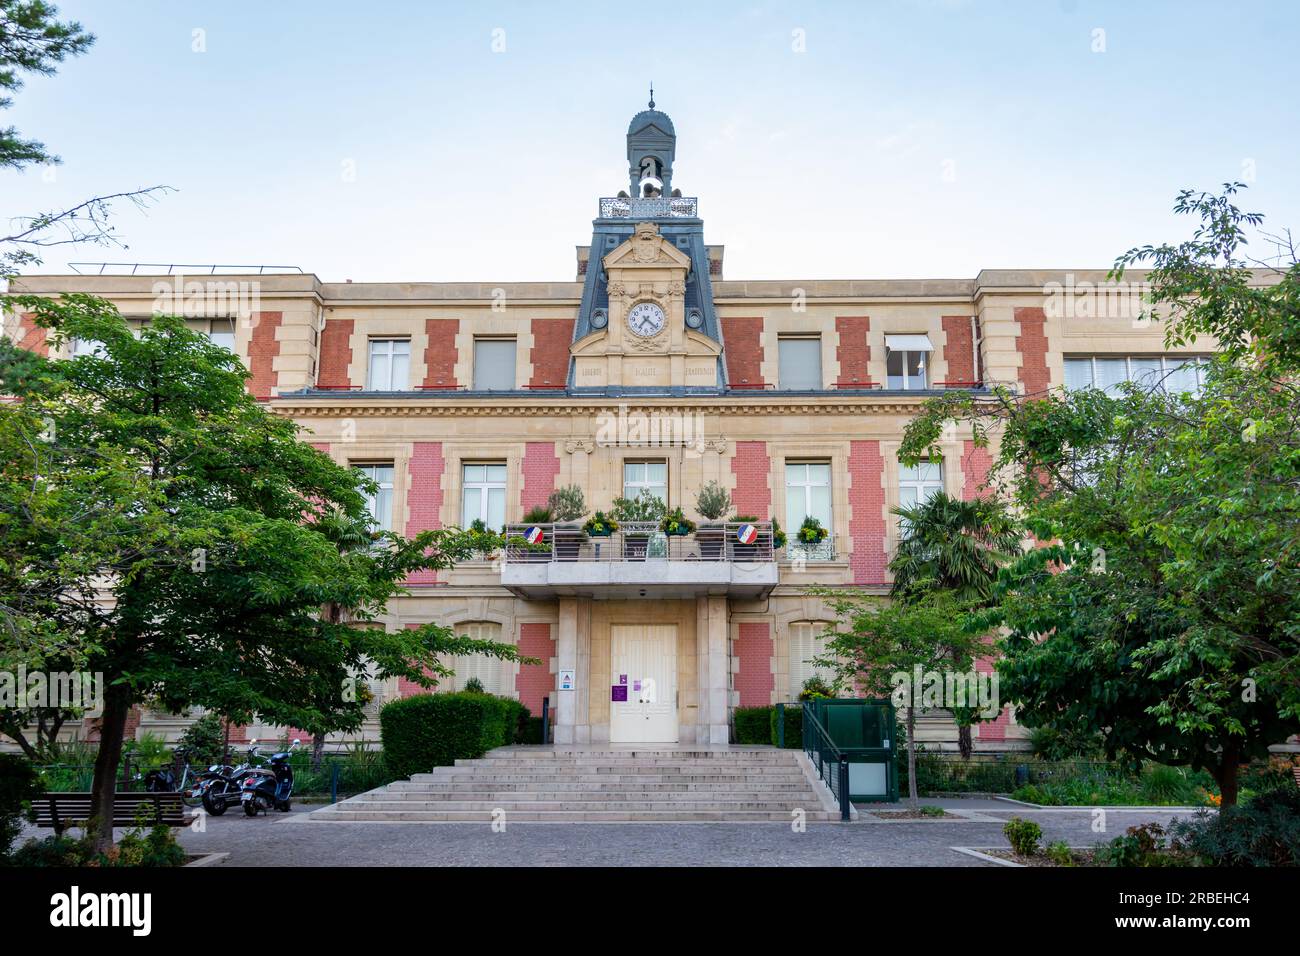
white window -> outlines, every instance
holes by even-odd
[[[392,531],[394,465],[390,464],[365,464],[353,466],[378,487],[372,492],[364,492],[367,510],[377,528],[386,531]]]
[[[624,465],[624,484],[623,497],[630,499],[634,499],[643,492],[653,495],[666,504],[667,500],[667,464],[663,461],[627,461]]]
[[[73,338],[71,341],[71,357],[94,356],[104,356],[104,344],[95,340]]]
[[[807,517],[815,517],[828,532],[832,527],[831,465],[825,462],[786,463],[786,522],[788,533],[792,538]]]
[[[368,389],[372,391],[403,391],[409,388],[410,339],[372,339],[369,343],[369,366]]]
[[[785,390],[820,390],[823,386],[821,359],[821,340],[816,337],[782,337],[778,339],[779,375],[779,388]]]
[[[205,332],[212,343],[233,352],[235,348],[235,331],[233,319],[212,319]]]
[[[1120,383],[1130,382],[1149,387],[1159,385],[1171,393],[1198,392],[1203,387],[1207,364],[1204,356],[1110,356],[1097,355],[1093,356],[1069,356],[1064,359],[1065,387],[1070,391],[1096,387],[1113,396],[1120,394]]]
[[[886,335],[887,388],[897,390],[918,390],[927,388],[929,355],[933,347],[927,335],[921,334]]]
[[[498,531],[505,525],[507,466],[501,463],[467,463],[462,466],[462,528],[468,529],[475,520],[482,520],[489,530]]]
[[[943,490],[942,467],[940,462],[925,461],[913,466],[900,465],[899,480],[899,499],[900,507],[909,508],[927,500]]]
[[[473,390],[513,390],[516,386],[516,357],[517,347],[515,339],[495,339],[486,338],[474,340],[474,355]]]
[[[789,627],[790,674],[789,699],[797,699],[807,680],[815,676],[829,685],[834,681],[834,671],[826,667],[817,667],[809,662],[825,654],[826,640],[824,633],[828,626],[825,622],[793,622]]]
[[[512,663],[483,655],[464,655],[455,657],[451,665],[454,672],[453,686],[456,691],[463,691],[470,679],[477,678],[486,693],[504,696],[514,696],[511,678],[514,672]],[[455,626],[455,634],[475,639],[501,642],[502,625],[492,622],[474,622]]]

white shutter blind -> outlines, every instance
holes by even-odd
[[[789,697],[794,700],[802,690],[805,681],[817,675],[829,684],[833,679],[833,674],[826,668],[815,667],[810,661],[824,653],[825,640],[822,634],[826,626],[823,622],[796,622],[789,626],[790,660],[790,680]]]
[[[452,666],[455,673],[454,686],[457,691],[463,690],[470,679],[477,677],[486,693],[502,696],[514,696],[514,688],[508,679],[514,672],[510,663],[483,655],[464,655],[456,657]],[[493,622],[475,622],[458,626],[456,632],[472,639],[481,640],[501,641],[501,626]]]

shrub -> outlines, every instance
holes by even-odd
[[[1150,764],[1144,771],[1140,784],[1143,797],[1149,802],[1170,804],[1195,799],[1194,788],[1189,783],[1186,776],[1176,767],[1158,764]]]
[[[806,680],[798,697],[799,701],[805,701],[820,698],[833,698],[833,689],[821,678],[815,675]]]
[[[784,709],[784,719],[785,749],[802,749],[802,708],[786,705]],[[778,725],[778,719],[781,709],[772,706],[769,721],[770,730],[769,741],[772,746],[779,746]]]
[[[1300,866],[1300,788],[1292,786],[1267,791],[1256,796],[1248,803],[1221,809],[1216,815],[1201,810],[1195,819],[1178,821],[1170,826],[1175,847],[1207,864],[1217,866]]]
[[[1042,786],[1035,784],[1027,784],[1015,790],[1012,794],[1013,798],[1024,802],[1047,806],[1059,805],[1060,801],[1050,792]]]
[[[1046,846],[1045,850],[1045,854],[1055,865],[1062,866],[1074,866],[1074,855],[1065,841],[1056,841]]]
[[[558,488],[549,495],[547,502],[547,508],[557,522],[571,522],[581,520],[587,513],[584,494],[581,488],[576,485],[569,485]]]
[[[536,524],[551,524],[553,520],[551,511],[548,507],[539,505],[532,508],[524,515],[523,523],[531,525]]]
[[[711,521],[717,521],[731,509],[732,503],[729,493],[716,481],[709,481],[698,492],[696,500],[696,511],[705,519]]]
[[[18,754],[0,754],[0,859],[7,857],[14,841],[22,829],[24,820],[31,817],[30,803],[40,791],[39,777],[31,762]]]
[[[165,825],[149,827],[139,824],[124,832],[117,842],[105,852],[96,852],[91,836],[76,839],[66,836],[54,836],[29,840],[12,855],[9,862],[18,867],[140,867],[153,868],[182,866],[188,856],[178,842],[173,828]]]
[[[1004,825],[1003,831],[1013,850],[1017,855],[1029,857],[1036,854],[1042,834],[1041,828],[1037,823],[1019,818],[1013,818]]]
[[[1191,862],[1190,855],[1178,847],[1166,847],[1165,829],[1155,822],[1128,828],[1125,834],[1097,847],[1094,852],[1094,858],[1099,865],[1113,867],[1156,867],[1184,865]]]
[[[475,759],[496,747],[515,742],[521,719],[528,711],[522,704],[485,694],[463,693],[422,694],[392,701],[384,706],[380,713],[381,737],[387,769],[395,779],[404,779],[416,773],[429,772],[434,766],[450,766],[458,759]]]
[[[543,729],[542,718],[539,716],[528,716],[524,722],[524,730],[519,743],[526,744],[534,744],[539,745],[543,743]]]
[[[463,693],[474,693],[481,694],[486,693],[485,688],[481,680],[476,677],[471,677],[466,682]]]
[[[205,767],[209,765],[222,762],[226,745],[225,727],[222,718],[214,712],[207,712],[188,726],[178,740],[177,749],[183,749],[189,753],[191,761],[196,765]]]
[[[735,738],[737,744],[771,744],[772,725],[773,719],[772,712],[774,708],[765,706],[736,708],[734,714]]]

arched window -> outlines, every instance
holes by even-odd
[[[513,673],[513,663],[482,655],[462,655],[454,658],[450,665],[455,673],[452,683],[456,691],[463,691],[470,679],[477,678],[481,683],[485,692],[495,695],[513,696],[515,689],[510,678]],[[469,622],[453,626],[456,634],[479,640],[502,641],[502,626],[494,622]]]

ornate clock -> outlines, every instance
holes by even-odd
[[[635,335],[642,338],[649,338],[658,334],[664,327],[666,323],[666,317],[662,307],[652,302],[640,302],[633,306],[626,315],[627,328]]]

